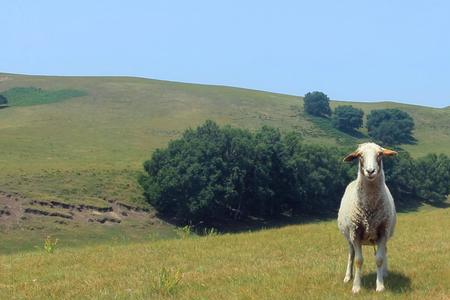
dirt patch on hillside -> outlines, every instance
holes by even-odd
[[[56,200],[45,200],[29,199],[19,194],[0,192],[0,225],[10,227],[18,224],[25,220],[32,218],[53,218],[55,223],[64,224],[68,224],[68,222],[83,223],[92,223],[108,225],[119,224],[128,220],[151,224],[156,217],[154,212],[146,208],[135,206],[116,200],[105,200],[105,205],[101,207],[87,204],[70,204]]]
[[[6,193],[0,192],[0,225],[8,226],[13,226],[18,224],[23,214],[23,210],[20,199],[17,194]]]

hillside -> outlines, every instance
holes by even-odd
[[[260,232],[201,237],[186,237],[178,240],[158,241],[149,239],[145,242],[135,244],[94,246],[81,249],[57,249],[52,254],[39,249],[34,252],[0,256],[0,264],[6,272],[0,272],[0,299],[18,298],[23,299],[35,298],[42,299],[169,299],[351,299],[351,283],[343,284],[347,254],[346,243],[338,231],[335,221],[329,221],[260,231]],[[389,244],[390,275],[385,279],[386,289],[382,299],[448,299],[450,292],[450,234],[448,230],[434,230],[450,227],[450,208],[436,209],[399,215],[396,234]],[[364,247],[363,288],[360,296],[378,300],[375,289],[375,266],[372,247]]]
[[[17,200],[18,206],[14,202],[0,206],[0,228],[2,236],[20,248],[30,249],[47,234],[67,234],[76,238],[98,227],[101,234],[92,239],[110,238],[116,235],[118,226],[124,231],[131,232],[137,227],[144,231],[155,227],[154,223],[160,222],[145,202],[136,180],[141,171],[142,162],[147,159],[155,148],[164,146],[170,140],[179,136],[186,128],[196,126],[209,118],[221,124],[229,124],[254,129],[264,125],[274,126],[286,131],[293,130],[302,135],[306,142],[333,145],[344,145],[350,147],[363,140],[339,132],[304,114],[300,97],[230,87],[189,84],[128,77],[61,77],[0,74],[0,93],[7,93],[14,100],[9,107],[0,109],[0,198],[10,194]],[[402,146],[415,157],[431,152],[450,154],[450,110],[386,102],[374,103],[352,103],[366,112],[376,108],[399,108],[410,113],[416,123],[415,135],[418,144]],[[116,203],[122,203],[147,213],[147,217],[137,218],[126,217]],[[14,234],[14,230],[19,228],[32,230],[40,234],[28,235],[22,232],[20,236]],[[161,222],[167,236],[174,235]],[[348,102],[333,101],[332,106],[340,105]],[[13,251],[2,247],[1,251]],[[90,219],[94,221],[90,223],[83,222]],[[85,210],[77,212],[81,206]]]

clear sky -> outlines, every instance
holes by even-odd
[[[187,82],[228,85],[299,95],[314,90],[324,91],[333,99],[360,101],[390,100],[439,107],[450,105],[450,1],[359,0],[299,1],[200,1],[192,0],[169,1],[102,1],[98,0],[58,1],[12,1],[0,0],[0,72],[58,75],[126,75]]]

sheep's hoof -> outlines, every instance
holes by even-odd
[[[383,292],[385,289],[384,285],[379,285],[378,287],[377,285],[376,292]]]
[[[344,283],[348,283],[352,278],[352,276],[346,275],[343,281]]]
[[[353,294],[359,293],[361,289],[360,286],[353,286],[352,291]]]

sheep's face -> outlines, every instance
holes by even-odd
[[[359,159],[359,172],[366,178],[370,181],[374,180],[378,177],[382,170],[382,156],[389,156],[397,154],[397,152],[383,148],[375,143],[365,143],[359,145],[358,149],[354,152],[348,155],[343,161],[352,161],[357,158]]]

